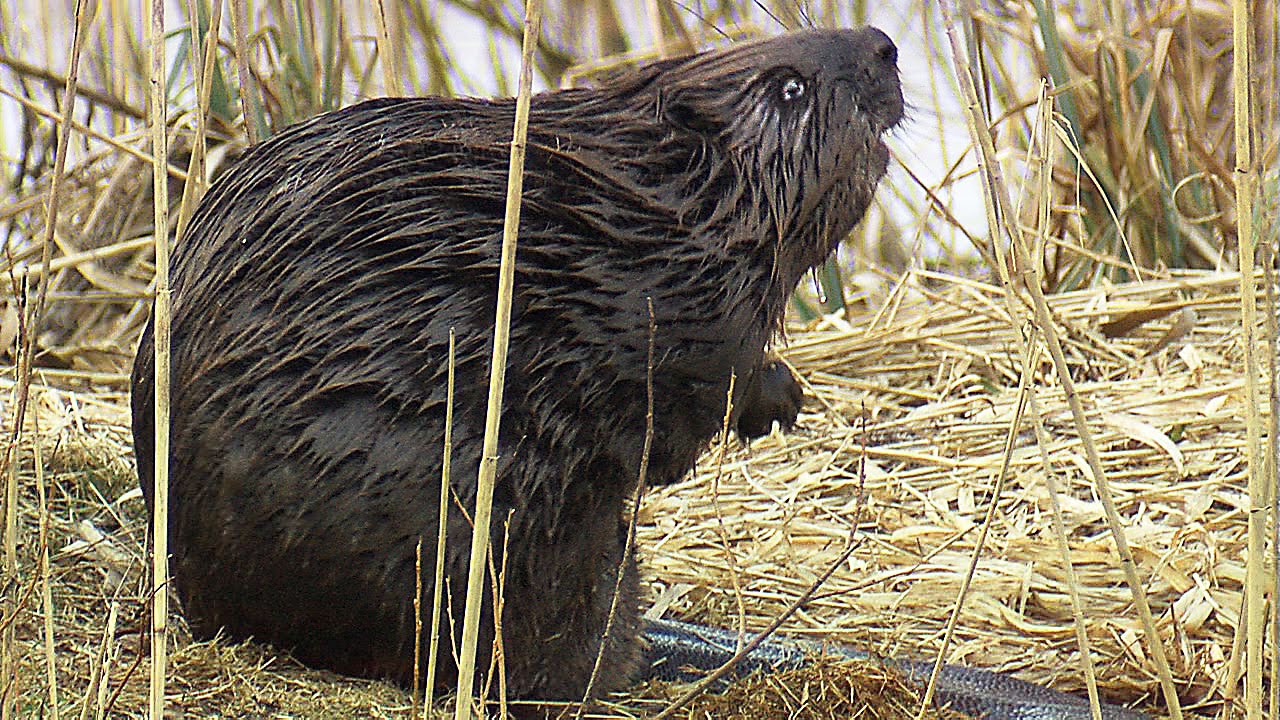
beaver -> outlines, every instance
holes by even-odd
[[[312,118],[247,151],[207,192],[172,256],[172,439],[169,529],[173,577],[191,630],[200,639],[219,633],[271,642],[308,664],[348,674],[412,681],[415,651],[415,549],[434,557],[438,524],[446,524],[447,612],[441,620],[444,638],[461,618],[485,406],[514,103],[513,99],[378,98]],[[623,572],[617,614],[596,687],[602,693],[627,685],[641,664],[639,584],[634,556],[624,557],[625,505],[638,481],[646,430],[646,381],[652,340],[653,426],[647,481],[652,486],[681,480],[722,426],[734,377],[730,421],[747,437],[795,418],[799,392],[789,372],[766,360],[790,296],[806,273],[825,261],[866,212],[890,158],[882,138],[904,118],[895,44],[880,29],[804,30],[653,63],[588,87],[545,92],[532,98],[492,534],[495,566],[503,572],[502,638],[509,694],[529,699],[581,697],[598,652],[618,573]],[[132,376],[133,432],[140,483],[150,508],[153,476],[153,342],[150,322],[142,335]],[[446,405],[447,348],[451,329],[457,344],[451,487],[456,502],[443,519],[437,511]],[[447,646],[439,655],[441,684],[456,680],[453,654]],[[487,593],[482,651],[492,642],[492,602]],[[432,577],[423,577],[424,607],[430,607]]]

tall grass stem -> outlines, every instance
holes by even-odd
[[[1092,435],[1085,419],[1085,412],[1066,361],[1054,322],[1049,312],[1037,272],[1041,265],[1031,261],[1015,227],[1016,218],[998,162],[988,123],[979,98],[974,76],[956,30],[955,15],[951,1],[939,3],[946,27],[957,79],[964,101],[968,125],[978,156],[990,230],[993,236],[1001,231],[1003,221],[1010,224],[1007,231],[1013,256],[1012,263],[1000,262],[997,266],[1007,293],[1019,292],[1024,287],[1030,294],[1036,323],[1047,342],[1054,366],[1069,404],[1076,432],[1083,448],[1114,543],[1142,625],[1151,657],[1155,664],[1171,720],[1182,720],[1181,707],[1162,639],[1151,612],[1144,585],[1128,542]],[[1012,276],[1007,275],[1009,266],[1013,268]]]
[[[491,361],[488,404],[474,515],[467,591],[457,687],[456,720],[470,720],[472,711],[472,692],[482,601],[484,573],[488,548],[493,495],[498,460],[499,430],[510,325],[510,316],[514,282],[515,258],[522,194],[527,127],[532,91],[533,56],[541,24],[541,0],[527,0],[519,87],[515,112],[497,293],[493,351]]]
[[[165,82],[165,1],[153,0],[150,7],[150,101],[149,124],[152,146],[153,205],[155,250],[154,351],[155,355],[154,402],[154,448],[151,591],[150,601],[151,623],[151,650],[149,712],[151,720],[164,719],[167,662],[168,610],[168,537],[170,365],[170,284],[169,279],[167,93]]]
[[[1249,504],[1245,593],[1246,618],[1237,626],[1246,632],[1245,703],[1247,720],[1261,720],[1263,713],[1263,657],[1266,620],[1265,595],[1267,588],[1266,531],[1271,489],[1264,476],[1261,405],[1256,299],[1254,211],[1259,171],[1254,159],[1253,99],[1250,86],[1253,35],[1249,3],[1244,0],[1234,0],[1232,4],[1233,18],[1233,72],[1236,210],[1238,254],[1240,270],[1241,338],[1244,361],[1245,409]]]

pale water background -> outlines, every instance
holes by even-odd
[[[867,8],[868,21],[888,33],[899,46],[899,59],[909,118],[888,140],[897,158],[925,183],[936,184],[970,142],[947,59],[929,57],[939,42],[927,42],[922,12],[932,4],[911,0],[885,0]],[[65,73],[70,44],[70,28],[74,5],[72,0],[18,0],[5,14],[18,30],[7,35],[27,44],[9,48],[9,52],[27,61]],[[468,94],[493,95],[499,86],[493,75],[487,30],[481,21],[447,4],[427,2],[449,34],[448,53],[456,77],[473,81],[454,85]],[[882,208],[916,254],[934,255],[944,243],[963,249],[965,243],[955,237],[938,238],[924,236],[917,208],[924,207],[924,193],[908,179],[902,167],[895,163],[879,196]],[[975,237],[986,233],[980,185],[971,176],[938,193],[953,214]],[[21,122],[18,103],[0,96],[0,149],[6,177],[11,178],[17,154],[20,150]],[[646,3],[618,4],[635,48],[652,46]],[[548,1],[543,33],[553,38],[565,34],[567,26],[556,3]],[[514,41],[504,38],[499,43],[500,55],[514,82],[520,50]],[[758,9],[750,19],[754,27],[770,35],[785,29]],[[690,1],[686,6],[693,9],[685,19],[689,28],[704,30],[710,43],[720,39],[715,31],[700,25],[694,14],[699,4]],[[168,0],[166,27],[172,30],[183,23],[178,0]],[[129,0],[133,18],[144,18],[145,2]],[[170,64],[181,47],[177,39],[167,42],[167,59]],[[845,15],[840,24],[851,24],[851,4],[845,2],[838,11]],[[85,143],[74,134],[70,157],[84,149]],[[0,81],[14,89],[12,74],[0,68]],[[942,27],[935,14],[931,20],[933,34],[941,35]],[[230,26],[224,5],[223,36],[230,38]],[[898,201],[888,187],[896,186],[909,202]],[[972,158],[966,158],[959,175],[972,170]],[[343,105],[360,100],[353,93],[343,98]],[[145,107],[145,98],[129,98],[138,107]],[[50,132],[50,124],[42,121],[41,132]],[[94,22],[105,22],[103,8]],[[91,140],[90,149],[102,147]]]

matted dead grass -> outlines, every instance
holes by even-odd
[[[792,332],[784,354],[811,384],[811,400],[796,432],[708,454],[692,478],[649,493],[640,511],[642,563],[657,605],[672,617],[759,629],[806,589],[840,553],[851,535],[859,548],[784,629],[787,633],[846,642],[886,655],[928,657],[937,652],[987,507],[1016,400],[1019,364],[1016,341],[997,290],[975,282],[919,273],[879,311]],[[1244,576],[1247,499],[1236,274],[1189,272],[1158,281],[1053,296],[1075,376],[1185,704],[1207,717],[1217,715],[1234,685],[1232,659]],[[64,717],[141,717],[146,705],[145,626],[145,512],[132,472],[124,375],[95,374],[98,390],[52,389],[64,376],[33,389],[48,510],[53,641],[59,709]],[[1063,565],[1055,543],[1040,450],[1028,418],[1016,438],[1012,468],[946,660],[993,669],[1074,692],[1083,686]],[[1059,487],[1089,635],[1105,698],[1144,706],[1159,695],[1129,594],[1060,390],[1047,357],[1036,370],[1037,402],[1051,439],[1045,449]],[[179,623],[171,658],[170,706],[179,717],[409,717],[412,700],[397,688],[308,670],[262,646],[191,642]],[[847,717],[853,681],[884,683],[874,669],[823,665],[805,679],[767,679],[685,710],[681,717]],[[49,716],[36,476],[28,443],[20,468],[21,608],[14,622],[22,654],[19,713]],[[673,695],[672,688],[648,687],[619,702],[616,717],[645,716]]]

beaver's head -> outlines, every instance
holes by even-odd
[[[681,197],[689,216],[702,222],[730,220],[741,232],[772,248],[792,276],[821,261],[864,215],[875,188],[887,169],[889,153],[881,137],[903,119],[904,106],[894,43],[882,32],[871,27],[853,30],[808,30],[665,61],[639,71],[642,80],[632,87],[652,102],[659,122],[669,127],[668,143],[685,149],[688,165],[673,193]],[[727,238],[730,244],[747,238]]]

